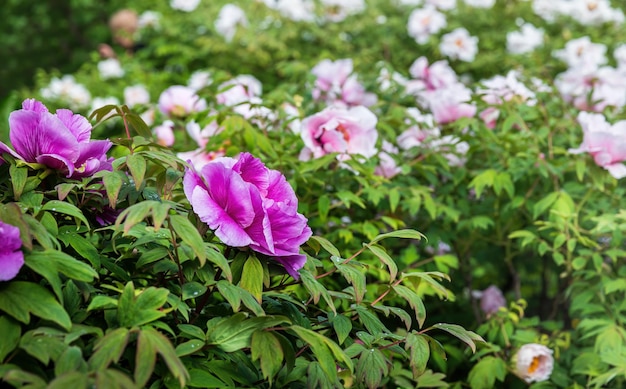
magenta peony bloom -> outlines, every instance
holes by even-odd
[[[168,88],[164,91],[161,94],[158,101],[158,107],[161,112],[169,117],[184,117],[192,113],[204,110],[207,106],[206,101],[198,96],[195,90],[186,86],[176,85]]]
[[[215,159],[203,166],[199,173],[189,168],[186,172],[183,181],[184,191],[195,213],[212,229],[220,240],[229,246],[242,247],[248,246],[255,251],[270,256],[285,267],[288,273],[295,278],[299,278],[298,271],[306,261],[306,256],[301,254],[299,248],[312,234],[305,217],[297,212],[298,203],[294,191],[280,172],[269,169],[258,159],[247,153],[242,153],[238,159],[224,157]]]
[[[596,164],[607,170],[614,178],[619,179],[626,177],[626,166],[621,162],[626,161],[626,121],[619,121],[612,125],[607,122],[603,114],[580,112],[577,118],[583,129],[583,143],[576,149],[569,149],[569,152],[575,154],[586,152],[592,155]]]
[[[377,118],[370,110],[362,106],[358,106],[348,109],[337,107],[329,107],[318,113],[308,117],[302,121],[302,127],[301,136],[306,144],[300,159],[308,159],[309,154],[314,158],[318,158],[329,153],[340,153],[340,159],[344,160],[348,158],[347,154],[360,154],[366,157],[373,157],[377,151],[375,146],[378,135],[376,130]]]
[[[7,281],[13,279],[18,273],[24,262],[24,256],[21,250],[22,242],[20,238],[20,229],[10,224],[6,224],[0,221],[0,236],[2,237],[3,243],[0,249],[0,281]]]
[[[107,140],[90,141],[92,127],[85,117],[66,109],[59,109],[55,114],[51,114],[43,103],[33,99],[26,99],[22,105],[23,109],[12,112],[9,117],[10,133],[10,139],[15,151],[0,141],[0,153],[8,153],[21,160],[31,163],[38,163],[63,172],[70,178],[88,177],[101,170],[112,170],[111,159],[107,159],[106,154],[112,144]]]

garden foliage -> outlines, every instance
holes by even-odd
[[[0,231],[4,241],[0,253],[0,380],[15,387],[41,388],[318,387],[586,388],[621,387],[626,381],[626,268],[623,238],[626,216],[621,180],[626,174],[626,52],[623,11],[616,2],[593,0],[254,1],[173,0],[169,3],[135,0],[127,3],[138,15],[132,50],[114,46],[115,58],[93,57],[71,76],[48,69],[37,74],[37,90],[20,92],[22,106],[5,106],[8,129],[0,145]]]

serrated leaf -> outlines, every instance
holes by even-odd
[[[0,286],[0,309],[22,323],[29,324],[31,314],[54,322],[68,331],[72,325],[69,315],[49,291],[41,285],[29,282],[19,281],[13,281]]]
[[[329,315],[329,318],[337,335],[338,340],[339,344],[343,344],[350,334],[352,328],[352,324],[350,319],[343,315],[337,314]]]
[[[102,370],[109,366],[113,362],[117,363],[119,360],[129,341],[129,330],[125,328],[117,328],[109,332],[97,341],[94,347],[94,352],[88,362],[90,367],[94,370]]]
[[[363,299],[364,295],[366,291],[366,278],[364,272],[350,263],[346,264],[343,264],[335,262],[335,265],[344,278],[353,286],[355,298],[355,301],[358,305]]]
[[[499,381],[504,381],[507,371],[507,366],[506,362],[499,358],[492,356],[487,356],[479,361],[471,370],[468,377],[469,382],[471,389],[487,389],[494,388],[496,379]]]
[[[430,349],[428,341],[425,337],[419,334],[413,332],[406,335],[405,349],[410,351],[410,365],[413,373],[413,377],[416,378],[422,375],[426,370],[426,366],[430,356]]]
[[[359,381],[365,383],[366,386],[371,389],[379,388],[383,377],[389,373],[389,370],[387,362],[384,356],[380,350],[373,348],[362,351],[356,366],[356,373]]]
[[[284,357],[281,344],[278,338],[272,332],[263,330],[257,330],[252,334],[251,343],[251,352],[253,361],[260,360],[260,364],[263,377],[268,380],[271,386],[273,378],[281,368]]]

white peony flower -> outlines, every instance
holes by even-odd
[[[61,78],[53,78],[48,86],[39,91],[44,99],[59,100],[67,103],[70,109],[76,111],[85,108],[90,104],[91,96],[89,92],[85,86],[76,82],[74,77],[71,75],[66,75]]]
[[[456,59],[467,62],[472,62],[474,59],[478,51],[478,37],[470,36],[468,31],[464,28],[458,28],[447,34],[443,35],[440,45],[440,49],[442,54],[452,59]]]
[[[100,75],[101,79],[110,79],[123,77],[125,73],[120,63],[116,58],[110,58],[100,61],[97,65]]]
[[[148,104],[150,101],[150,96],[148,90],[142,85],[132,85],[134,86],[129,86],[124,89],[124,101],[126,105],[131,108],[134,106],[139,105]]]
[[[521,31],[514,31],[507,33],[507,51],[513,54],[524,54],[532,51],[543,44],[544,31],[528,23],[526,23],[521,26]]]
[[[517,375],[528,383],[546,381],[550,376],[553,370],[554,360],[552,355],[553,351],[545,346],[532,343],[521,346],[514,358],[516,358],[516,371]]]
[[[413,10],[409,17],[407,25],[408,35],[415,39],[418,44],[423,44],[427,43],[431,35],[438,33],[442,29],[447,26],[447,22],[445,16],[435,8],[431,6],[427,6],[423,8]]]
[[[472,7],[479,8],[492,8],[495,4],[495,0],[464,0],[465,4],[466,4]]]
[[[191,12],[195,10],[198,6],[200,4],[200,0],[170,0],[170,6],[174,9],[186,12]]]
[[[241,8],[233,4],[227,4],[222,7],[214,24],[216,31],[228,41],[232,41],[236,32],[237,26],[248,26],[248,21],[244,12]]]

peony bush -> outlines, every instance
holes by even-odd
[[[284,387],[423,388],[620,388],[625,384],[624,333],[626,203],[621,179],[626,175],[626,57],[623,3],[606,0],[422,0],[174,1],[158,3],[131,0],[111,25],[111,41],[72,75],[42,68],[35,89],[14,91],[6,102],[0,142],[0,230],[5,243],[0,251],[0,382],[11,387],[194,388]]]

